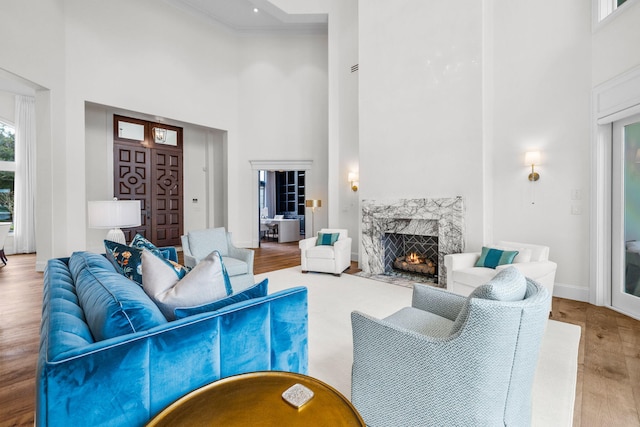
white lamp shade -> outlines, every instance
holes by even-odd
[[[534,165],[539,165],[540,163],[540,152],[538,151],[533,151],[529,152],[526,152],[525,157],[525,165],[529,166]]]
[[[135,227],[141,225],[141,204],[139,200],[113,200],[109,201],[88,201],[88,226],[91,228],[103,228],[107,229],[114,228],[122,228]]]

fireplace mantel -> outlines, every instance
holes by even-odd
[[[452,253],[461,253],[464,249],[464,205],[462,197],[453,198],[415,199],[381,200],[362,200],[362,253],[361,268],[364,273],[373,274],[384,274],[384,248],[382,242],[385,233],[399,233],[430,236],[438,236],[438,265],[442,266],[438,272],[438,286],[446,287],[446,273],[444,267],[444,255]]]

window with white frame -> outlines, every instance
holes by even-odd
[[[598,14],[598,22],[603,20],[610,15],[624,4],[627,3],[631,3],[638,0],[597,0],[598,8],[597,12]]]
[[[14,127],[6,123],[0,121],[0,222],[13,222],[14,206],[14,195],[15,165],[15,131]]]

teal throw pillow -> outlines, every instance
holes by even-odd
[[[243,301],[266,296],[268,291],[268,279],[264,279],[263,281],[242,291],[235,293],[223,299],[204,304],[198,306],[186,307],[179,307],[174,310],[175,319],[179,319],[197,314],[219,310],[229,305]]]
[[[476,263],[474,267],[485,267],[494,269],[500,265],[511,264],[518,253],[518,251],[511,251],[496,249],[494,248],[482,247],[482,249],[480,257]]]
[[[319,232],[318,235],[316,245],[318,246],[325,245],[329,245],[333,246],[338,239],[339,237],[339,233],[325,233]]]

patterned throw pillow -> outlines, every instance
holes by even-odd
[[[142,285],[141,267],[142,261],[141,255],[143,250],[107,240],[104,240],[105,249],[107,258],[112,264],[116,270],[126,277]]]
[[[145,248],[153,252],[159,251],[159,249],[152,243],[144,237],[138,233],[139,234],[136,234],[131,242],[130,246],[141,249]]]
[[[172,268],[178,279],[184,277],[188,271],[186,267],[166,258],[160,249],[140,235],[136,235],[131,246],[124,245],[113,241],[104,240],[105,249],[107,258],[122,275],[142,285],[142,253],[143,249],[147,249],[156,257]]]
[[[494,248],[482,247],[482,251],[480,257],[476,263],[474,267],[485,267],[495,269],[498,265],[511,264],[518,253],[518,251],[511,251],[496,249]]]
[[[188,267],[183,266],[179,264],[171,259],[171,254],[168,249],[162,249],[157,247],[151,242],[138,233],[131,242],[131,246],[136,248],[149,250],[151,252],[166,263],[174,268],[179,278],[182,278],[189,271]]]
[[[318,237],[316,242],[316,246],[327,245],[329,245],[333,246],[338,239],[339,237],[339,233],[326,233],[319,232]]]
[[[216,250],[202,260],[184,278],[178,278],[174,273],[173,269],[148,250],[143,249],[142,256],[143,263],[142,274],[143,279],[142,283],[144,291],[156,304],[167,319],[171,320],[175,319],[174,310],[178,307],[187,307],[205,304],[225,298],[232,293],[232,287],[221,257]]]

